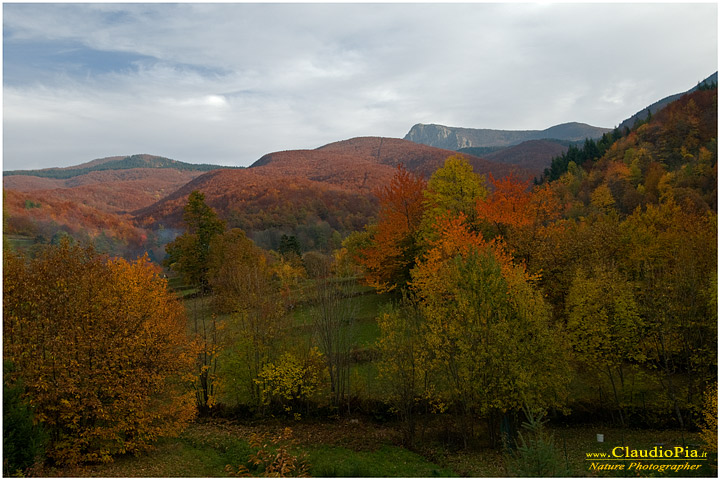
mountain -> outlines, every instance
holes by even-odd
[[[171,193],[196,177],[210,170],[224,168],[216,165],[196,165],[151,155],[134,155],[122,157],[109,157],[70,167],[38,170],[20,170],[4,172],[3,185],[5,189],[31,193],[34,200],[46,202],[49,198],[76,202],[91,206],[104,212],[121,213],[139,209],[150,204]]]
[[[3,176],[16,176],[16,175],[58,179],[68,179],[94,172],[112,170],[126,170],[142,168],[163,169],[171,169],[181,171],[197,171],[202,172],[222,168],[233,168],[206,164],[192,164],[146,154],[139,154],[123,157],[109,157],[98,159],[76,166],[60,168],[52,168],[36,170],[16,170],[3,172]]]
[[[587,138],[598,138],[612,129],[591,126],[583,123],[572,122],[551,127],[544,130],[502,130],[462,128],[431,124],[415,124],[403,139],[443,149],[456,150],[469,147],[484,147],[509,146],[516,145],[528,140],[554,139],[572,141],[581,141]]]
[[[567,151],[570,142],[555,141],[551,140],[529,140],[516,145],[483,155],[485,159],[490,161],[513,165],[527,169],[537,173],[538,177],[551,163],[552,158],[558,156]],[[459,151],[465,151],[465,148]]]
[[[689,93],[711,86],[713,84],[717,85],[718,79],[718,72],[715,72],[697,85],[685,92],[668,96],[656,102],[635,114],[621,123],[618,128],[622,129],[627,128],[632,128],[637,121],[643,121],[648,118],[648,114],[653,115],[674,101]]]
[[[245,170],[218,170],[201,175],[171,195],[152,205],[134,212],[137,223],[146,228],[153,228],[160,224],[171,228],[181,226],[183,208],[191,191],[198,190],[205,194],[206,202],[228,222],[228,226],[243,229],[262,247],[276,249],[281,234],[291,234],[297,237],[303,249],[327,248],[332,239],[364,227],[377,213],[377,200],[373,192],[388,183],[401,163],[410,171],[427,177],[444,163],[445,159],[459,153],[418,144],[406,140],[376,137],[360,137],[333,143],[311,150],[299,150],[276,152],[265,155]],[[504,177],[514,170],[522,177],[532,179],[532,172],[515,166],[492,162],[461,153],[471,163],[477,173]]]
[[[149,248],[147,242],[149,232],[137,227],[134,219],[129,212],[151,205],[211,169],[224,168],[212,165],[195,165],[150,155],[134,155],[101,158],[72,167],[6,172],[3,178],[4,193],[5,233],[34,238],[36,243],[44,243],[50,241],[63,232],[79,239],[101,239],[101,247],[118,255],[134,256]]]

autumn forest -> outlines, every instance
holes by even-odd
[[[611,446],[689,448],[710,453],[694,472],[665,470],[664,475],[717,476],[717,86],[698,88],[634,124],[582,142],[566,143],[539,169],[536,161],[510,164],[396,139],[358,138],[311,150],[270,153],[247,169],[227,169],[133,156],[33,176],[26,171],[5,177],[3,267],[4,475],[57,476],[306,476],[595,476],[609,473],[588,469],[585,454]],[[599,443],[595,433],[604,433],[612,443]],[[184,471],[156,469],[175,463]]]

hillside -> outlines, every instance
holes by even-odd
[[[410,141],[393,138],[369,137],[360,137],[332,143],[316,149],[322,152],[331,152],[335,154],[351,154],[368,159],[376,163],[389,166],[394,169],[401,163],[410,171],[428,178],[432,173],[443,165],[446,158],[459,152],[419,144]],[[519,176],[526,178],[532,178],[532,173],[524,169],[486,160],[473,155],[462,154],[473,167],[474,171],[479,174],[486,174],[491,173],[496,177],[504,177],[514,170]]]
[[[482,154],[483,158],[495,162],[506,164],[515,165],[536,172],[538,177],[551,163],[552,158],[560,155],[567,150],[570,142],[566,141],[540,140],[529,140],[514,146],[504,148],[480,147],[471,147],[460,149],[459,152],[477,155],[484,150],[491,149],[492,151]]]
[[[718,71],[705,79],[696,86],[683,93],[678,93],[664,98],[652,104],[620,123],[619,129],[632,128],[637,121],[643,121],[647,119],[648,114],[653,115],[674,101],[689,93],[696,91],[704,85],[709,86],[713,84],[717,85],[718,77]]]
[[[60,199],[90,206],[104,212],[122,213],[144,208],[176,190],[194,178],[210,170],[224,168],[216,165],[197,165],[173,160],[163,157],[142,154],[122,157],[109,157],[95,160],[71,167],[36,170],[20,170],[4,172],[3,185],[5,189],[29,193],[34,200],[47,203],[48,199]]]
[[[245,170],[222,170],[210,172],[198,177],[171,195],[152,205],[134,212],[139,224],[149,229],[159,224],[171,227],[181,227],[182,211],[190,191],[199,190],[205,194],[207,203],[218,211],[231,227],[242,228],[263,246],[275,248],[281,234],[295,234],[304,248],[317,247],[325,248],[335,233],[342,235],[360,229],[376,215],[377,201],[372,192],[388,183],[400,162],[413,172],[427,177],[444,163],[445,159],[457,152],[438,149],[399,139],[372,137],[361,137],[329,144],[314,150],[300,150],[277,152],[265,155]],[[464,155],[478,173],[504,177],[514,170],[524,178],[532,179],[532,173],[524,169]]]
[[[432,124],[415,124],[403,139],[418,143],[451,150],[458,150],[462,148],[475,147],[511,146],[530,140],[553,139],[572,141],[581,141],[587,138],[598,138],[612,129],[591,126],[583,123],[572,122],[551,127],[544,130],[503,130],[450,127]]]
[[[606,202],[622,213],[631,214],[637,207],[666,201],[671,198],[686,209],[703,212],[710,210],[717,212],[717,88],[707,90],[697,90],[672,102],[652,116],[651,120],[637,127],[611,145],[601,158],[572,166],[565,165],[566,171],[559,180],[560,184],[567,185],[579,201],[586,205],[598,200],[601,191]]]
[[[226,167],[206,164],[192,164],[169,159],[168,158],[145,154],[139,154],[123,157],[106,157],[75,166],[60,168],[52,168],[37,170],[16,170],[3,172],[4,177],[17,175],[57,179],[66,179],[101,171],[116,171],[142,168],[161,169],[171,169],[181,171],[196,171],[203,172]]]
[[[153,247],[148,242],[149,232],[135,226],[134,219],[127,213],[150,205],[175,191],[210,168],[215,169],[221,167],[204,165],[194,165],[150,155],[134,155],[132,156],[102,158],[71,167],[29,171],[4,172],[3,183],[5,194],[4,212],[6,216],[5,233],[33,238],[35,243],[48,242],[62,232],[79,239],[102,239],[102,247],[119,255],[133,256]]]

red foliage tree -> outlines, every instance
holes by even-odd
[[[390,291],[399,286],[404,286],[410,278],[410,270],[414,267],[416,258],[419,252],[419,234],[425,206],[423,192],[426,185],[425,180],[409,172],[403,165],[399,165],[396,173],[389,185],[376,192],[380,202],[379,222],[372,238],[371,246],[361,250],[359,260],[366,270],[366,281],[380,290]]]

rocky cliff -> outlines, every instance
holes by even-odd
[[[403,139],[431,146],[452,150],[471,147],[505,147],[519,144],[529,140],[552,139],[571,141],[581,141],[587,138],[598,138],[612,129],[591,126],[583,123],[573,122],[554,126],[544,130],[502,130],[462,128],[431,124],[415,124]]]

